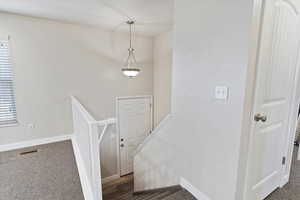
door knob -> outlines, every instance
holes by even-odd
[[[267,120],[267,116],[261,114],[257,114],[254,116],[254,120],[257,122],[261,121],[262,122],[266,122]]]
[[[121,144],[120,147],[124,147],[124,144]]]

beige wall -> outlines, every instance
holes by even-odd
[[[153,83],[154,85],[154,125],[156,126],[164,119],[166,115],[170,113],[171,105],[171,84],[172,62],[172,57],[173,37],[173,32],[169,31],[170,32],[163,33],[158,36],[154,37],[153,53],[153,57],[154,79]]]
[[[204,196],[198,199],[224,200],[234,200],[237,184],[240,143],[242,128],[243,109],[248,62],[250,31],[253,7],[252,1],[242,0],[210,1],[188,0],[175,0],[174,53],[172,72],[172,117],[135,157],[135,190],[150,189],[177,184],[183,178],[196,188]],[[230,90],[228,101],[219,101],[215,99],[215,86],[227,86]]]
[[[117,151],[119,146],[118,139],[119,139],[116,127],[116,125],[111,125],[107,127],[106,132],[102,139],[100,146],[101,169],[101,175],[103,179],[106,178],[119,175],[118,166],[118,153]],[[101,133],[102,131],[104,129],[101,129]]]
[[[10,35],[11,48],[14,66],[17,107],[19,126],[4,128],[0,128],[0,145],[5,144],[72,133],[72,128],[69,95],[75,95],[98,120],[110,117],[115,117],[115,98],[119,96],[140,95],[148,95],[153,93],[153,75],[152,63],[153,53],[152,38],[138,37],[135,43],[137,58],[142,64],[142,73],[135,79],[129,79],[123,76],[120,71],[123,62],[127,55],[128,35],[103,31],[92,27],[66,24],[34,18],[0,13],[0,40]],[[34,124],[34,128],[29,128],[27,124]]]

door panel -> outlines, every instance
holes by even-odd
[[[150,96],[145,98],[140,98],[124,99],[118,100],[118,118],[120,137],[120,161],[121,175],[125,175],[133,172],[133,155],[136,149],[144,140],[150,133],[151,129],[151,100]]]
[[[260,114],[267,117],[267,121],[260,120],[258,121],[253,120],[252,139],[250,149],[250,155],[248,167],[247,184],[247,193],[246,195],[248,200],[261,200],[279,187],[282,174],[282,163],[284,143],[288,133],[288,118],[290,110],[290,106],[297,65],[297,61],[299,46],[299,13],[300,5],[299,1],[293,0],[264,0],[262,8],[262,20],[259,51],[258,56],[256,89],[255,96],[254,115]]]

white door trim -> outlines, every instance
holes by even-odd
[[[298,148],[298,151],[297,160],[300,161],[300,150]]]
[[[298,122],[298,112],[300,99],[297,99],[297,89],[300,90],[297,86],[298,81],[300,77],[300,54],[298,54],[298,66],[296,70],[295,78],[294,79],[293,92],[291,102],[291,107],[289,112],[288,131],[286,142],[283,152],[283,154],[286,158],[286,163],[282,168],[282,174],[281,183],[280,187],[282,187],[286,184],[287,184],[289,180],[292,163],[293,156],[294,144]],[[285,173],[288,168],[288,174]],[[297,51],[300,53],[300,50]]]
[[[151,127],[151,133],[153,130],[154,119],[153,108],[153,96],[151,95],[138,95],[136,96],[130,96],[116,97],[116,116],[117,124],[116,128],[117,134],[117,164],[118,176],[121,177],[121,168],[120,145],[120,129],[118,120],[119,118],[119,111],[118,104],[119,100],[134,99],[146,98],[150,98],[151,106],[150,113],[151,111],[151,123],[150,121]]]
[[[261,5],[263,0],[253,0],[253,14],[252,21],[251,32],[249,40],[249,61],[247,69],[246,91],[245,94],[244,111],[243,115],[242,128],[239,160],[238,169],[238,176],[236,190],[235,199],[239,199],[244,200],[246,196],[247,180],[246,178],[247,174],[247,166],[249,155],[249,150],[251,138],[252,124],[253,108],[255,100],[256,77],[257,71],[257,63],[259,51],[260,37],[260,28],[262,12],[262,7]]]
[[[255,100],[255,93],[257,74],[257,66],[258,57],[260,50],[260,37],[262,10],[263,0],[253,0],[253,12],[251,32],[249,40],[249,62],[247,72],[246,92],[245,95],[244,109],[242,125],[242,133],[240,147],[239,163],[238,170],[238,176],[236,190],[235,199],[239,199],[243,200],[246,199],[247,177],[248,166],[249,160],[249,155],[251,146],[253,127],[253,111]],[[297,71],[295,75],[295,80],[292,99],[292,103],[290,114],[289,126],[289,131],[287,143],[287,148],[291,147],[291,144],[293,149],[294,138],[296,133],[291,125],[293,112],[291,111],[298,110],[300,99],[297,99],[296,94],[299,89],[300,91],[300,86],[297,87],[298,80],[300,80],[300,55],[298,55],[298,62]],[[286,153],[288,164],[287,162],[285,166],[290,168],[291,166],[293,151]],[[282,171],[282,187],[289,179],[289,175],[284,174],[284,168]],[[297,158],[300,160],[300,150]]]

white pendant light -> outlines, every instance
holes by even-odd
[[[122,71],[124,75],[131,78],[135,77],[139,74],[141,70],[138,67],[137,61],[136,61],[134,53],[134,49],[132,47],[132,26],[134,23],[134,21],[127,21],[128,26],[129,24],[130,38],[129,46],[128,53],[129,51],[128,55],[124,68],[122,68]]]

